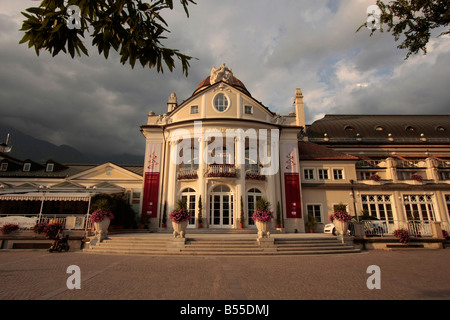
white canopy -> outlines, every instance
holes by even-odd
[[[28,200],[45,201],[89,201],[94,194],[84,193],[40,193],[34,192],[36,193],[26,193],[6,194],[0,195],[0,200],[15,200],[24,201]]]

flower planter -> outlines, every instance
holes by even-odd
[[[95,231],[95,235],[97,238],[99,242],[101,242],[105,239],[107,238],[109,225],[111,220],[107,217],[105,217],[102,221],[98,222],[94,222]]]
[[[258,221],[256,219],[255,223],[257,227],[258,231],[258,237],[261,238],[268,238],[270,237],[270,233],[268,230],[268,222],[264,222]]]
[[[179,222],[179,223],[172,221],[173,231],[174,229],[173,234],[174,238],[183,238],[185,237],[186,229],[188,224],[188,220],[184,220],[186,221]]]
[[[341,235],[343,236],[345,235],[348,228],[348,222],[341,221],[337,220],[334,220],[333,223],[335,227],[337,234],[337,235]]]

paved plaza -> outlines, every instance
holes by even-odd
[[[77,251],[65,253],[49,253],[45,251],[9,250],[0,251],[0,300],[88,300],[92,299],[109,300],[186,300],[190,301],[211,300],[317,300],[327,299],[362,300],[450,299],[450,250],[428,250],[412,249],[396,251],[370,251],[354,254],[261,257],[205,256],[158,256],[89,254]],[[366,272],[371,264],[380,267],[380,289],[367,289],[367,279],[372,275]],[[76,273],[67,273],[68,266],[79,266],[80,289],[68,289],[67,279]]]

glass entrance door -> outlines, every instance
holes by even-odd
[[[232,228],[234,220],[233,201],[233,196],[230,190],[227,186],[219,186],[214,188],[210,196],[210,223],[211,227],[218,228]]]
[[[188,224],[188,228],[193,228],[195,227],[195,223],[196,201],[196,195],[195,190],[194,190],[190,188],[187,188],[182,191],[181,196],[182,201],[186,203],[186,207],[190,214],[190,219]]]

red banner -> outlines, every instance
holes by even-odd
[[[142,215],[151,218],[157,217],[158,200],[159,190],[159,181],[160,173],[158,172],[155,173],[147,172],[146,171],[144,181],[144,189],[142,209]]]
[[[299,164],[298,151],[298,147],[297,143],[287,143],[283,145],[282,150],[284,162],[282,168],[283,168],[285,185],[286,214],[286,218],[302,218],[301,198],[300,193]]]
[[[152,218],[157,217],[158,209],[159,186],[160,182],[161,154],[162,144],[160,143],[147,142],[146,149],[144,172],[143,200],[142,205],[142,216],[146,216]]]
[[[284,173],[285,182],[286,204],[286,218],[301,218],[302,216],[301,204],[300,195],[300,190],[299,173]]]

